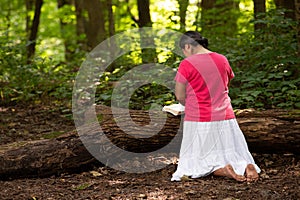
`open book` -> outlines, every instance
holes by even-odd
[[[168,106],[164,106],[162,110],[163,111],[168,112],[176,116],[179,115],[184,114],[185,105],[184,107],[183,105],[179,103],[177,104],[173,104]]]

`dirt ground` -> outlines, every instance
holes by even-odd
[[[63,200],[100,199],[182,199],[220,199],[224,200],[243,199],[254,199],[258,200],[263,199],[293,200],[300,199],[300,155],[286,154],[257,154],[253,153],[254,158],[261,169],[260,179],[254,183],[239,183],[230,179],[211,176],[192,180],[188,179],[180,182],[170,182],[171,174],[176,170],[176,164],[171,164],[163,169],[154,172],[139,174],[131,174],[114,170],[107,167],[96,167],[74,174],[62,174],[59,176],[55,176],[43,178],[35,178],[19,179],[4,181],[0,181],[0,199],[25,200],[33,199],[54,200],[59,199]],[[51,106],[40,106],[34,106],[0,107],[0,145],[15,141],[30,140],[53,137],[62,133],[67,132],[75,128],[70,116],[70,112],[62,109]]]

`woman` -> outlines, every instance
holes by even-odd
[[[192,178],[202,177],[211,174],[232,178],[238,181],[253,181],[257,180],[260,169],[255,163],[252,156],[249,151],[243,134],[239,127],[234,114],[228,94],[229,81],[234,77],[232,70],[226,57],[220,54],[208,50],[208,40],[195,31],[188,31],[180,39],[180,46],[186,58],[180,64],[175,79],[176,83],[175,90],[175,94],[178,101],[185,106],[185,111],[183,131],[183,136],[177,169],[172,177],[171,181],[180,181],[182,176],[188,176]]]

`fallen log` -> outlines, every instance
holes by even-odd
[[[39,176],[48,176],[68,172],[81,171],[92,166],[102,166],[106,165],[114,167],[118,165],[121,170],[125,168],[125,159],[133,163],[138,156],[147,157],[147,163],[142,162],[137,164],[149,165],[148,171],[152,170],[154,159],[149,157],[149,155],[154,155],[158,157],[163,153],[178,154],[181,140],[181,117],[171,115],[159,112],[153,115],[145,111],[138,111],[130,110],[129,115],[126,111],[119,109],[117,114],[113,115],[110,108],[105,106],[97,106],[96,111],[99,122],[92,122],[87,126],[78,127],[77,131],[72,131],[62,135],[57,138],[44,140],[19,142],[0,146],[0,179]],[[300,154],[300,115],[299,111],[273,110],[264,111],[246,110],[241,110],[236,113],[239,124],[246,137],[250,151],[260,153],[287,153]],[[163,124],[163,126],[154,131],[153,126],[158,124]],[[133,127],[129,120],[133,120],[140,128]],[[134,155],[134,158],[129,157],[128,152]],[[133,165],[129,165],[127,168],[129,172]],[[156,155],[151,152],[158,152]]]

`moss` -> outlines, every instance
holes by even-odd
[[[53,132],[45,134],[42,136],[44,139],[52,139],[57,137],[63,134],[65,132]]]

